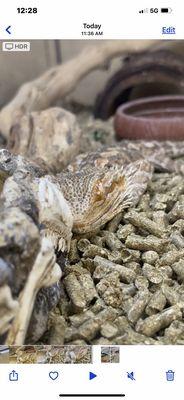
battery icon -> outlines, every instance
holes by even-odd
[[[171,13],[172,11],[173,10],[169,7],[170,8],[161,8],[161,13]]]

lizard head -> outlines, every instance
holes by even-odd
[[[144,160],[139,160],[124,167],[122,166],[116,166],[109,169],[105,168],[93,168],[72,174],[68,173],[61,175],[59,179],[63,194],[72,211],[73,219],[73,231],[79,233],[85,233],[90,232],[99,228],[111,219],[125,208],[135,205],[139,200],[140,196],[144,193],[148,182],[152,175],[152,167],[150,163]]]

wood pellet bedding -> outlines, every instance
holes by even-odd
[[[44,338],[50,343],[58,342],[70,344],[184,344],[184,210],[184,181],[181,175],[166,173],[154,173],[153,178],[137,206],[119,214],[107,224],[95,235],[86,237],[73,236],[68,263],[65,269],[64,278],[62,282],[62,296],[59,304],[50,318],[51,326]],[[59,320],[61,325],[61,330],[57,329]]]

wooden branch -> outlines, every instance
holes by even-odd
[[[36,112],[32,112],[21,117],[18,123],[13,126],[9,135],[8,144],[8,149],[14,154],[21,155],[41,166],[54,173],[59,172],[72,161],[74,157],[78,154],[81,136],[81,131],[78,125],[76,116],[70,112],[58,107],[52,107],[42,111]]]
[[[91,71],[101,67],[111,59],[114,57],[119,56],[128,52],[135,52],[144,50],[159,41],[153,40],[116,40],[112,41],[103,41],[100,45],[96,46],[86,47],[82,52],[72,59],[61,65],[52,68],[36,79],[23,85],[10,103],[1,110],[0,115],[0,132],[7,138],[9,134],[11,127],[16,124],[20,117],[25,114],[32,111],[38,111],[47,108],[60,98],[64,97],[74,89],[79,81]]]
[[[13,299],[11,291],[8,285],[3,285],[0,289],[0,335],[2,335],[8,331],[8,330],[11,326],[11,322],[12,320],[15,316],[18,311],[19,304],[18,301]]]
[[[61,277],[61,270],[55,261],[54,249],[51,243],[48,239],[44,238],[43,237],[41,249],[37,257],[24,288],[20,295],[19,306],[18,312],[16,314],[10,329],[7,340],[7,345],[23,345],[25,340],[26,335],[29,324],[33,309],[37,293],[43,287],[51,286],[55,283],[59,281]]]

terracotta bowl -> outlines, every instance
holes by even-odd
[[[184,95],[172,95],[170,96],[162,96],[145,98],[125,103],[117,109],[114,120],[114,124],[117,138],[135,140],[139,139],[150,140],[184,140]]]

